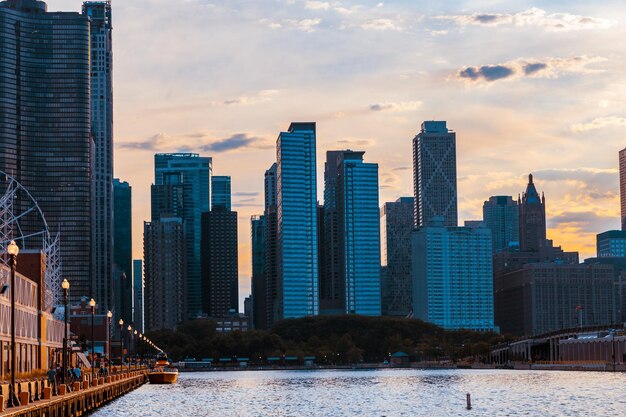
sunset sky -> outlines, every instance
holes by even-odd
[[[568,250],[580,250],[583,258],[595,255],[595,233],[619,227],[618,151],[625,147],[626,107],[626,6],[623,1],[425,1],[175,0],[113,0],[114,53],[115,175],[133,185],[133,257],[142,258],[142,222],[149,219],[150,185],[153,180],[153,154],[159,152],[190,151],[213,157],[214,175],[232,175],[234,209],[239,212],[240,266],[240,296],[249,294],[250,267],[250,215],[263,213],[263,173],[274,160],[277,134],[293,121],[317,121],[318,143],[318,195],[322,201],[325,150],[348,148],[366,151],[365,159],[380,164],[381,203],[412,194],[411,142],[423,120],[445,120],[457,134],[459,221],[482,218],[482,202],[492,195],[517,195],[525,189],[528,174],[533,172],[538,189],[546,193],[549,237]],[[48,0],[49,10],[79,11],[82,3],[78,0]]]

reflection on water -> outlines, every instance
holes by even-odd
[[[585,372],[513,371],[487,370],[373,370],[369,371],[261,371],[182,373],[177,385],[146,385],[94,413],[94,417],[127,416],[135,417],[218,416],[355,416],[363,417],[432,416],[626,416],[625,374]],[[473,410],[465,410],[465,393],[472,393]]]

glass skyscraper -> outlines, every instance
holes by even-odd
[[[168,181],[176,179],[177,185],[171,189],[180,191],[182,186],[182,196],[178,192],[172,195],[178,199],[182,197],[182,203],[176,201],[177,211],[183,211],[176,214],[183,220],[184,238],[186,247],[187,313],[188,318],[195,318],[202,315],[202,285],[201,262],[201,223],[202,213],[210,211],[211,191],[212,159],[208,157],[202,157],[194,153],[176,153],[172,154],[155,154],[155,186],[168,185]],[[158,220],[159,215],[155,217],[155,208],[152,207],[153,221]]]
[[[13,177],[25,187],[38,203],[45,216],[51,235],[60,232],[62,273],[72,284],[71,296],[73,301],[95,294],[96,286],[90,271],[92,251],[91,234],[96,225],[92,211],[92,143],[90,81],[90,28],[88,15],[71,12],[48,13],[44,1],[26,0],[0,1],[0,169]],[[22,236],[42,232],[41,224],[33,211],[20,218]],[[39,234],[18,243],[21,247],[41,249],[42,236]],[[19,213],[27,210],[26,202],[14,201],[14,209]],[[99,304],[107,301],[97,300]]]
[[[212,211],[215,207],[221,206],[224,207],[227,211],[231,210],[231,176],[212,176],[211,181],[211,192],[212,200],[211,207]]]
[[[145,284],[143,270],[143,262],[140,258],[133,260],[133,318],[134,326],[139,332],[144,333],[144,294]]]
[[[114,275],[113,284],[111,289],[114,293],[114,302],[109,308],[114,309],[115,315],[121,317],[126,322],[133,323],[132,303],[133,305],[133,290],[132,279],[133,275],[132,256],[132,188],[127,182],[123,182],[116,178],[113,182],[114,218]]]
[[[510,196],[492,196],[489,200],[484,202],[483,209],[483,221],[486,227],[492,231],[492,237],[493,253],[497,254],[511,247],[519,246],[519,207],[516,201]]]
[[[278,296],[278,318],[294,318],[319,315],[318,280],[317,202],[316,171],[316,123],[292,123],[287,132],[281,132],[277,141],[277,200]]]

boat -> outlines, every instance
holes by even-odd
[[[153,369],[148,373],[149,382],[152,384],[173,384],[177,382],[178,376],[178,369],[170,365],[166,353],[159,353],[157,356],[155,365]]]

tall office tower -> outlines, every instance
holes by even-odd
[[[435,217],[428,226],[422,227],[413,233],[413,306],[415,316],[448,329],[468,329],[480,331],[494,331],[494,311],[491,231],[486,228],[444,227],[444,219]]]
[[[529,182],[526,191],[518,200],[519,210],[519,228],[520,250],[535,252],[546,245],[546,225],[545,202],[545,195],[540,197],[533,182],[533,177],[530,173]]]
[[[357,314],[377,316],[381,314],[380,287],[380,232],[378,198],[378,164],[363,163],[364,152],[346,151],[328,151],[325,168],[324,237],[324,261],[326,268],[320,287],[320,301],[322,312],[330,314]]]
[[[213,209],[218,206],[223,206],[227,211],[231,210],[231,176],[212,176],[211,181],[211,191],[212,199],[211,208]]]
[[[202,292],[201,253],[201,221],[202,213],[210,211],[211,191],[212,159],[208,157],[201,157],[197,154],[191,153],[178,153],[174,154],[155,154],[155,186],[166,185],[175,185],[174,189],[182,189],[182,205],[177,201],[178,206],[183,214],[179,214],[183,221],[184,239],[186,245],[187,291],[187,318],[196,318],[202,314]],[[155,219],[155,215],[153,206],[153,222]],[[179,193],[176,198],[180,197]]]
[[[407,317],[412,311],[411,235],[413,228],[414,197],[401,197],[395,202],[385,203],[382,208],[380,217],[381,239],[381,264],[386,271],[385,276],[381,278],[382,315]]]
[[[277,236],[278,262],[278,310],[277,319],[319,315],[317,220],[316,162],[316,123],[292,123],[287,132],[281,132],[277,141]]]
[[[202,271],[202,299],[203,313],[214,318],[227,317],[230,310],[239,311],[238,304],[238,251],[237,228],[237,212],[228,211],[221,205],[202,215],[202,240],[201,249]]]
[[[511,247],[519,245],[519,207],[511,196],[493,196],[483,203],[483,221],[486,227],[490,229],[492,233],[492,237],[493,253],[496,254],[505,250]]]
[[[266,279],[265,281],[267,256],[266,243],[266,220],[265,216],[252,216],[251,221],[252,264],[252,320],[253,328],[258,329],[267,329],[266,293]]]
[[[112,69],[113,65],[111,1],[87,1],[83,3],[82,14],[90,17],[91,57],[91,131],[94,143],[93,156],[92,193],[93,203],[92,252],[92,275],[95,285],[94,298],[105,308],[113,308],[115,296],[110,290],[116,253],[113,247],[113,157],[113,90]],[[124,321],[131,316],[130,310],[125,310]],[[125,272],[129,282],[132,275],[130,268]]]
[[[62,268],[62,276],[70,281],[72,302],[79,301],[81,296],[92,295],[96,289],[90,273],[92,251],[91,232],[95,224],[92,214],[92,148],[90,110],[90,32],[88,16],[77,13],[61,12],[48,13],[45,2],[32,0],[7,0],[0,3],[0,170],[13,177],[23,185],[37,202],[45,216],[49,230],[53,236],[60,232]],[[42,223],[36,210],[30,210],[31,204],[20,197],[11,202],[13,212],[24,214],[20,219],[21,235],[32,237],[17,241],[22,248],[40,249],[42,245]]]
[[[278,319],[279,309],[278,284],[278,234],[277,181],[277,165],[275,162],[265,173],[265,240],[266,244],[265,281],[265,301],[266,323],[267,328],[271,328]]]
[[[619,153],[619,189],[620,203],[622,218],[622,230],[626,230],[626,149],[622,149]]]
[[[127,182],[123,182],[116,178],[113,182],[114,222],[114,276],[112,289],[114,290],[114,305],[110,305],[110,309],[115,308],[116,317],[121,317],[125,322],[130,323],[134,322],[132,309],[133,301],[133,275],[132,252],[132,188]]]
[[[612,257],[626,257],[626,231],[618,231],[614,230],[601,233],[597,235],[597,258]]]
[[[143,270],[143,262],[140,258],[133,260],[133,320],[134,326],[139,332],[144,333],[144,296],[145,284]]]
[[[424,121],[421,127],[421,132],[413,139],[414,193],[415,200],[414,219],[416,227],[427,225],[433,217],[444,217],[444,226],[453,227],[458,225],[457,204],[456,142],[456,133],[449,131],[445,121]]]
[[[186,249],[183,222],[182,218],[162,218],[157,221],[144,222],[145,301],[145,331],[152,331],[167,329],[173,329],[182,321],[186,319],[186,270],[185,266],[186,258]]]

